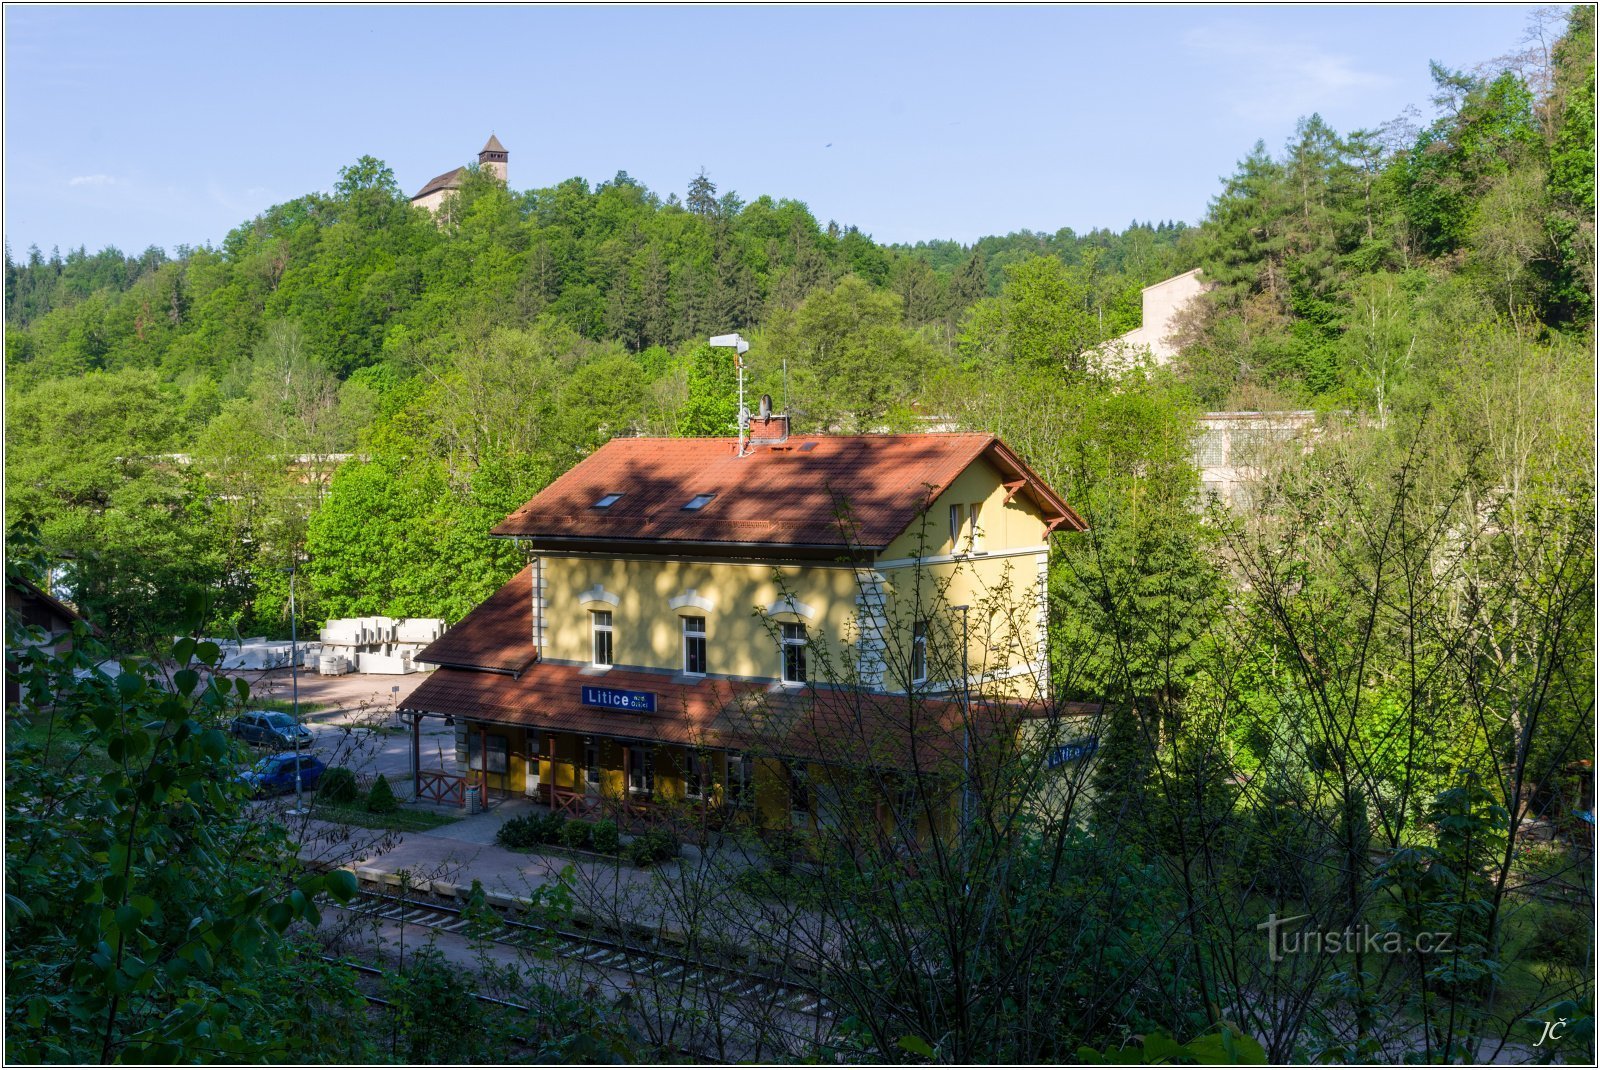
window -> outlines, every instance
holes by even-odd
[[[912,683],[923,683],[927,678],[927,621],[916,621],[913,626],[912,649]]]
[[[782,627],[782,682],[787,683],[804,683],[807,679],[806,646],[807,640],[806,625],[798,623],[784,623]]]
[[[488,755],[488,773],[505,774],[508,770],[509,741],[507,737],[498,735],[488,735],[487,739]],[[473,771],[483,771],[483,738],[479,733],[468,731],[469,769]]]
[[[590,794],[597,793],[600,780],[597,741],[592,737],[584,737],[583,745],[584,751],[585,784]]]
[[[628,751],[628,788],[631,795],[649,796],[653,794],[654,782],[653,753],[650,748],[642,746],[629,746]]]
[[[684,771],[685,797],[693,799],[703,799],[706,794],[706,789],[710,782],[710,764],[707,756],[697,751],[691,750],[686,753]]]
[[[683,617],[682,621],[683,643],[683,670],[685,674],[700,675],[706,674],[706,630],[704,617]]]
[[[727,756],[726,805],[735,808],[749,807],[755,801],[752,789],[753,777],[753,761],[750,756],[731,751]]]
[[[949,518],[952,552],[958,553],[962,551],[963,517],[963,507],[957,504],[949,506]]]
[[[968,533],[968,547],[973,552],[979,552],[981,545],[982,533],[979,527],[979,520],[981,503],[972,503],[969,510]]]
[[[784,762],[783,766],[788,790],[790,811],[796,814],[811,814],[811,794],[809,781],[803,766],[795,763]]]
[[[609,508],[617,502],[623,495],[619,492],[605,494],[598,500],[594,503],[594,508],[601,509]]]
[[[603,667],[610,667],[613,663],[613,630],[612,613],[608,611],[591,611],[591,617],[593,644],[593,665]]]
[[[713,493],[696,494],[683,508],[687,510],[699,510],[712,501],[716,495]]]

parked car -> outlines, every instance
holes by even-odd
[[[266,745],[278,749],[298,749],[311,746],[314,740],[313,734],[287,713],[255,710],[246,712],[234,718],[230,723],[230,731],[247,742]]]
[[[271,795],[295,791],[297,766],[302,792],[309,793],[314,790],[327,767],[321,760],[312,755],[291,754],[274,754],[262,759],[249,769],[239,775],[239,782],[249,787],[255,795]]]

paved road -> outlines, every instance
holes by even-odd
[[[411,739],[409,727],[402,727],[392,710],[428,676],[420,673],[403,676],[352,674],[335,677],[301,673],[297,684],[306,724],[317,738],[312,751],[330,766],[347,766],[361,775],[384,774],[401,797],[409,797],[411,781]],[[455,730],[436,718],[426,718],[421,727],[421,767],[455,769]],[[289,701],[293,691],[290,671],[280,670],[240,673],[250,684],[252,697]]]

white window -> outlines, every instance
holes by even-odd
[[[749,807],[754,804],[753,783],[753,761],[750,756],[736,752],[730,752],[726,759],[726,805],[733,808]]]
[[[927,680],[927,621],[916,621],[913,626],[912,651],[912,683],[921,683]]]
[[[605,493],[600,499],[595,502],[594,508],[603,509],[608,508],[615,504],[623,495],[619,492]]]
[[[654,785],[653,753],[650,748],[642,746],[629,746],[628,751],[629,766],[628,773],[628,786],[630,794],[641,796],[653,795]]]
[[[981,503],[972,503],[969,510],[968,531],[968,547],[973,552],[979,552],[981,548],[982,532],[979,526]]]
[[[587,794],[598,794],[600,781],[598,751],[597,741],[592,737],[584,737],[583,745],[584,749],[585,784]]]
[[[687,617],[682,618],[683,671],[687,674],[696,675],[704,675],[707,670],[705,617]]]
[[[710,782],[710,764],[707,756],[697,751],[691,750],[686,753],[684,773],[685,797],[693,799],[704,799]]]
[[[799,763],[784,762],[783,766],[788,791],[790,810],[794,815],[808,815],[812,813],[812,800],[809,779],[804,766]]]
[[[613,624],[611,611],[591,611],[591,620],[593,643],[593,664],[598,667],[610,667],[613,663]]]
[[[949,506],[949,518],[951,545],[953,554],[962,552],[963,533],[963,507],[958,504]]]
[[[713,493],[702,493],[694,496],[683,508],[687,510],[697,510],[701,509],[712,501],[716,495]]]
[[[784,623],[782,627],[781,651],[782,655],[782,682],[794,684],[807,682],[807,667],[806,650],[807,638],[806,625],[799,623]]]

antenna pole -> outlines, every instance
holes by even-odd
[[[745,455],[746,440],[748,431],[748,411],[745,404],[744,394],[745,374],[742,356],[736,356],[738,379],[738,421],[739,442],[737,455],[741,457]]]

